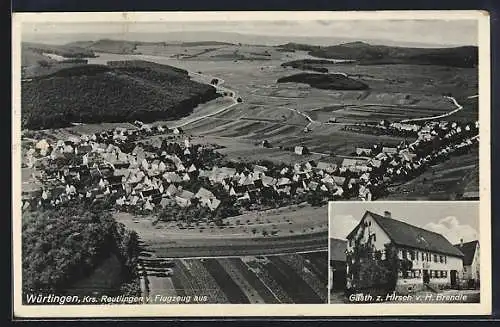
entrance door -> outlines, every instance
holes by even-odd
[[[458,274],[456,270],[451,270],[450,273],[450,281],[451,287],[456,287],[457,285],[457,274]]]
[[[430,280],[429,271],[430,270],[423,270],[423,282],[424,284],[428,284]]]

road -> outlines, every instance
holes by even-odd
[[[217,79],[218,81],[217,85],[209,84],[213,87],[219,92],[222,93],[226,92],[233,95],[229,97],[234,101],[229,105],[221,108],[208,114],[203,115],[198,117],[194,117],[185,122],[176,125],[172,125],[171,128],[177,127],[177,128],[186,126],[186,125],[194,123],[204,119],[218,114],[230,109],[238,104],[237,99],[237,95],[236,91],[230,89],[222,86],[225,81],[217,77],[210,76],[198,73],[193,72],[189,72],[189,74],[194,76],[198,76],[205,80]]]
[[[454,97],[448,96],[443,96],[446,98],[452,101],[456,107],[457,108],[447,113],[441,115],[424,117],[418,118],[401,120],[402,123],[418,121],[422,121],[429,120],[439,119],[450,116],[463,109],[463,106],[458,103]]]

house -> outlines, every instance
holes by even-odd
[[[215,198],[215,195],[210,191],[202,187],[201,187],[194,197],[198,199],[199,199],[201,204],[207,206],[211,203],[211,200]]]
[[[179,183],[182,181],[182,177],[176,173],[174,172],[167,172],[161,176],[165,179],[168,183]]]
[[[371,159],[368,163],[370,165],[375,168],[379,168],[381,166],[382,162],[379,160],[375,159]]]
[[[209,204],[208,206],[211,211],[212,211],[216,210],[219,206],[221,202],[221,201],[216,198],[213,198]]]
[[[183,190],[183,191],[176,195],[175,198],[176,201],[179,206],[184,207],[191,205],[191,200],[194,196],[195,194],[189,191],[185,190]]]
[[[171,199],[166,198],[162,198],[160,202],[160,206],[164,209],[168,206],[170,206],[174,203],[176,202]]]
[[[316,168],[318,170],[322,170],[328,173],[333,173],[336,169],[337,168],[336,164],[332,163],[324,162],[318,162]]]
[[[272,147],[268,140],[264,140],[260,143],[261,147],[266,148],[272,148]]]
[[[140,193],[141,198],[144,199],[151,199],[161,197],[161,194],[158,189],[150,189],[148,190],[142,190]]]
[[[346,287],[351,290],[358,290],[360,281],[360,271],[350,269],[368,258],[360,256],[361,252],[366,256],[375,257],[380,256],[380,260],[390,260],[389,254],[394,253],[398,257],[395,263],[400,267],[397,271],[395,291],[401,294],[405,294],[430,287],[434,289],[438,287],[457,287],[459,282],[459,273],[462,269],[464,254],[440,234],[406,223],[392,217],[390,211],[385,211],[383,216],[370,211],[366,211],[360,221],[347,236],[347,270]],[[365,280],[364,288],[376,287],[381,285],[367,285]],[[367,247],[370,251],[357,252]]]
[[[149,211],[153,211],[154,209],[154,204],[149,201],[149,198],[144,205],[143,208],[143,209]]]
[[[175,196],[177,194],[178,190],[175,185],[171,184],[170,184],[165,191],[165,194],[169,196]]]
[[[464,243],[462,238],[460,243],[454,246],[461,251],[464,255],[463,262],[463,269],[461,275],[462,280],[466,283],[468,287],[473,288],[478,288],[480,283],[480,252],[479,241],[476,240]]]
[[[254,168],[254,172],[257,173],[266,173],[268,170],[268,168],[264,166],[258,165],[256,165],[252,168]]]
[[[332,178],[334,181],[336,185],[341,186],[345,183],[346,178],[341,176],[334,176],[336,175],[332,176]]]
[[[359,166],[361,165],[365,165],[367,161],[368,160],[358,159],[345,158],[342,162],[342,167],[346,167],[346,168]]]
[[[289,178],[283,177],[278,180],[276,186],[277,184],[277,187],[281,188],[285,186],[287,186],[291,184],[291,182]]]
[[[303,146],[297,146],[294,148],[294,152],[299,155],[305,155],[309,153],[309,149],[308,151],[307,147]]]
[[[42,139],[36,143],[35,148],[39,150],[41,155],[44,156],[46,156],[48,151],[50,147],[49,143],[44,139]]]
[[[348,241],[334,238],[330,238],[329,242],[329,246],[330,280],[329,284],[332,291],[343,291],[346,286],[346,254],[347,242]]]
[[[359,156],[370,156],[372,152],[372,149],[368,148],[362,148],[358,147],[357,149],[356,147],[356,154]]]
[[[383,147],[382,149],[382,153],[391,154],[396,154],[397,152],[397,148],[395,147]]]

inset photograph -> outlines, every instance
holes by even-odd
[[[480,254],[479,231],[479,202],[438,202],[434,201],[396,202],[329,202],[330,270],[329,274],[330,303],[480,303]]]

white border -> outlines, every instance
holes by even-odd
[[[491,288],[490,161],[490,37],[489,14],[484,11],[393,11],[311,12],[288,11],[284,12],[127,12],[101,13],[97,12],[77,13],[14,13],[12,21],[13,76],[12,155],[12,173],[13,243],[14,317],[19,318],[65,318],[88,317],[96,318],[119,317],[150,317],[257,316],[352,316],[419,315],[458,315],[491,314]],[[481,304],[399,304],[395,305],[351,304],[255,304],[249,305],[227,304],[126,305],[64,306],[31,306],[22,305],[21,296],[21,209],[19,205],[21,196],[20,105],[21,26],[23,22],[150,22],[173,21],[231,21],[310,20],[402,20],[406,19],[419,20],[433,19],[446,20],[478,20],[479,61],[480,145],[480,190],[481,202],[480,208],[481,275]]]

